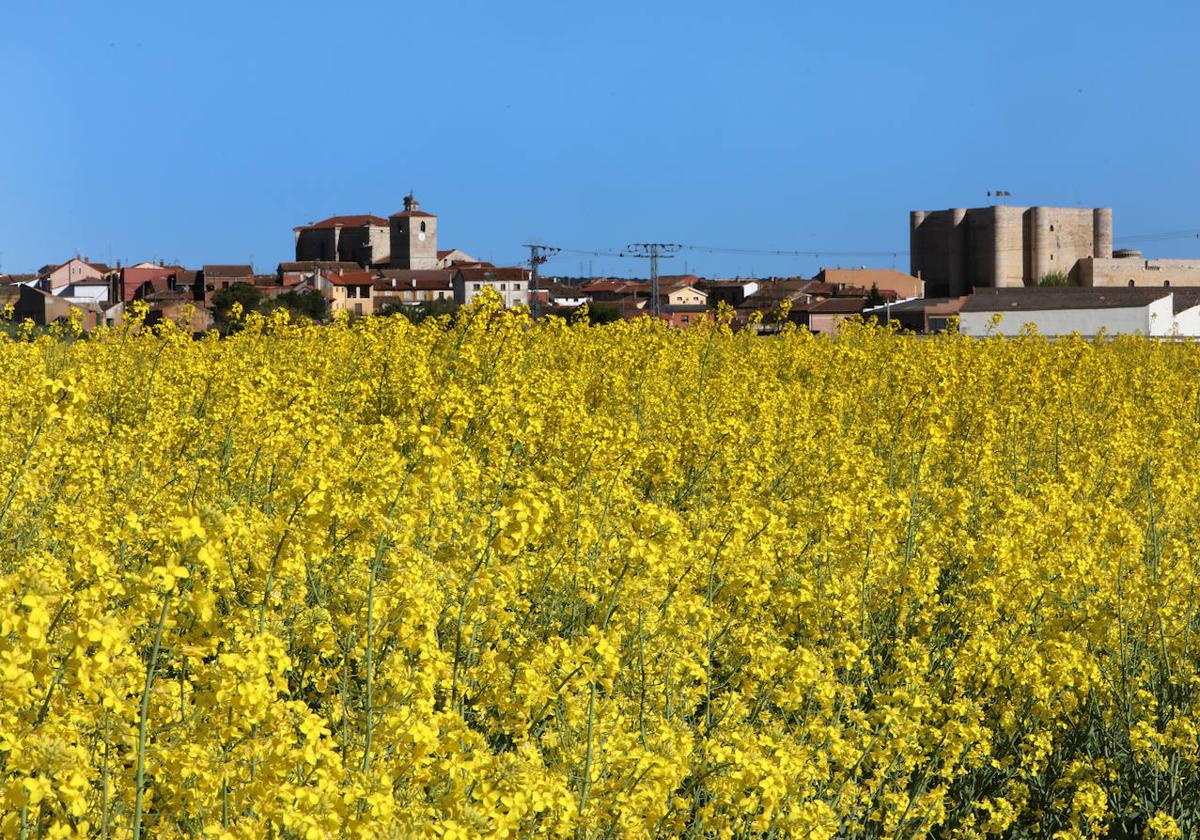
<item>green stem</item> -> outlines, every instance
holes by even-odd
[[[140,705],[135,777],[135,803],[133,829],[132,833],[134,840],[140,840],[143,805],[145,756],[149,703],[163,631],[168,613],[171,596],[171,591],[164,593],[162,606],[156,629],[150,660],[148,664],[145,683]]]

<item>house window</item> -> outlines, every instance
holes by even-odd
[[[1049,227],[1049,229],[1052,233],[1055,229],[1055,227],[1052,223]]]
[[[516,291],[520,291],[521,285],[520,287],[520,283],[514,283],[512,288]]]
[[[1134,279],[1130,278],[1128,281],[1128,287],[1134,287],[1135,283]]]
[[[1170,281],[1168,280],[1164,280],[1163,285],[1165,287],[1169,287],[1170,285]]]
[[[502,283],[499,286],[500,291],[505,291],[506,289],[506,284]]]
[[[354,303],[354,314],[357,316],[361,316],[363,313],[363,308],[361,303]]]
[[[426,222],[421,220],[420,225],[420,232],[424,233],[425,231],[426,233]]]
[[[438,295],[438,300],[444,300],[444,292],[439,290]]]
[[[478,283],[474,283],[473,286],[473,290],[475,291],[479,291],[480,289],[480,284]]]

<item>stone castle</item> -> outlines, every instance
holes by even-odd
[[[925,280],[928,296],[961,296],[978,287],[1006,288],[1037,285],[1050,274],[1061,274],[1079,286],[1147,286],[1200,285],[1200,260],[1145,260],[1136,250],[1113,250],[1113,214],[1111,208],[1076,208],[995,206],[980,208],[959,208],[910,212],[910,241],[911,273]]]

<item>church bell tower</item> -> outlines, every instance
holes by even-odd
[[[411,193],[404,198],[404,210],[390,216],[390,259],[392,267],[402,269],[435,269],[439,267],[437,253],[437,216],[419,209],[419,203]]]

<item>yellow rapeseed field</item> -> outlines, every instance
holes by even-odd
[[[448,321],[383,318],[316,328],[253,315],[233,338],[194,340],[170,326],[0,340],[0,834],[12,837],[887,837],[1180,837],[1200,834],[1200,467],[1200,349],[1130,337],[1106,341],[901,336],[856,324],[831,340],[792,330],[764,339],[717,322],[679,331],[644,320],[596,327],[496,313],[488,300]]]

